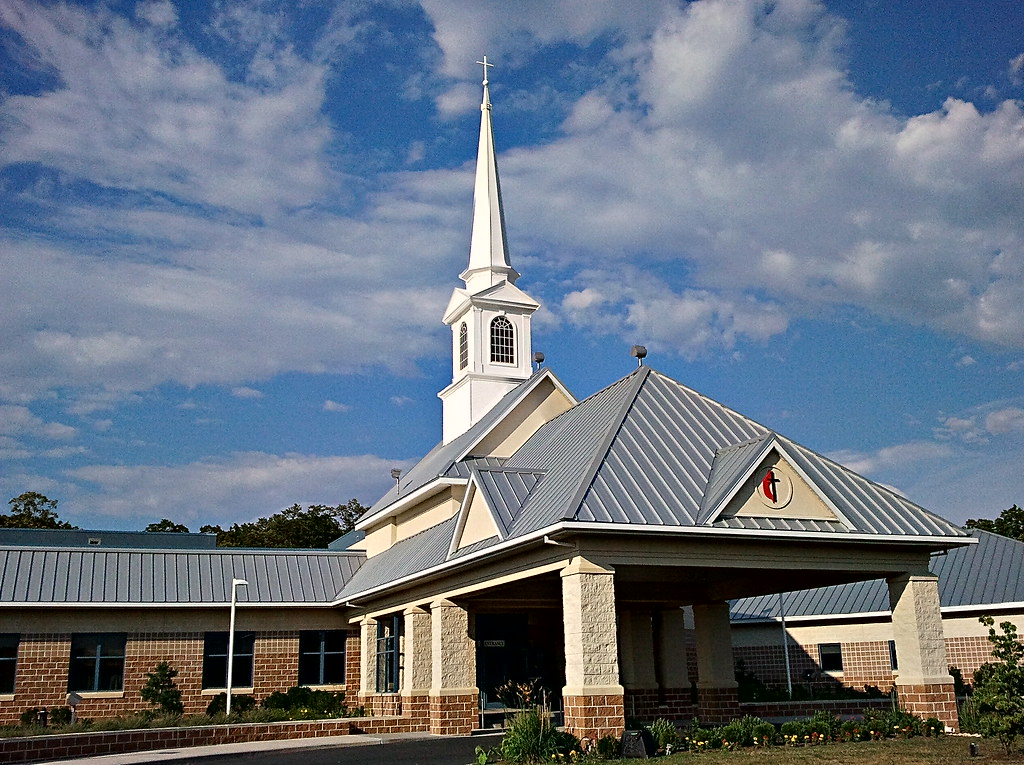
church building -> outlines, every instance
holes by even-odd
[[[469,732],[505,680],[535,680],[552,692],[569,731],[589,738],[622,731],[625,715],[697,716],[706,723],[725,721],[739,714],[730,635],[729,600],[878,578],[887,581],[902,668],[896,686],[906,709],[956,725],[956,707],[945,657],[936,578],[929,570],[930,553],[974,543],[961,529],[772,430],[643,365],[606,389],[578,402],[549,368],[531,369],[530,317],[539,305],[516,285],[519,275],[510,264],[485,76],[469,264],[443,315],[452,332],[452,383],[439,393],[443,403],[443,440],[359,521],[367,558],[339,595],[360,625],[360,698],[370,709],[426,715],[435,733]],[[687,675],[685,606],[692,615],[697,677]]]
[[[442,317],[451,330],[452,382],[439,393],[444,414],[441,440],[358,521],[361,540],[343,549],[321,551],[181,550],[140,548],[129,541],[78,548],[55,538],[42,547],[6,545],[0,553],[0,720],[14,720],[27,706],[60,704],[72,690],[85,717],[143,709],[138,693],[145,672],[165,658],[178,668],[187,711],[198,711],[226,685],[226,616],[235,578],[250,583],[240,591],[233,686],[257,698],[298,683],[341,691],[372,714],[400,719],[404,729],[463,735],[482,725],[506,681],[537,684],[571,733],[591,739],[623,731],[626,716],[718,723],[740,716],[729,603],[798,590],[880,580],[891,609],[892,637],[900,661],[895,686],[904,709],[957,727],[957,711],[946,656],[937,579],[930,569],[931,555],[977,543],[963,530],[886,489],[642,363],[623,379],[579,401],[547,366],[534,365],[530,319],[540,305],[518,286],[507,243],[485,67],[469,259]]]

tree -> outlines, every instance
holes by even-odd
[[[1013,748],[1016,738],[1024,732],[1024,645],[1018,639],[1016,626],[1010,621],[1000,623],[1002,634],[997,633],[992,616],[981,616],[980,622],[990,628],[988,638],[993,646],[992,655],[999,661],[982,665],[974,674],[975,686],[974,698],[979,717],[979,728],[983,734],[998,737],[1008,755]]]
[[[140,694],[143,700],[160,707],[163,713],[181,715],[184,710],[181,692],[174,680],[178,673],[166,660],[158,663],[152,672],[146,675],[147,680],[140,690]]]
[[[183,533],[189,533],[189,528],[185,525],[176,523],[168,519],[164,518],[157,522],[151,523],[146,526],[144,532],[160,532]]]
[[[12,499],[8,503],[12,508],[10,514],[0,514],[0,527],[5,528],[68,529],[74,529],[78,527],[59,519],[56,511],[58,500],[52,500],[40,493],[34,492],[26,492]]]
[[[216,533],[218,546],[227,547],[314,548],[325,548],[334,540],[352,530],[356,521],[366,510],[355,498],[347,503],[333,507],[324,505],[311,505],[304,509],[299,505],[295,504],[273,515],[251,522],[232,525],[226,530],[218,525],[205,525],[199,530],[204,533]]]
[[[1019,540],[1024,542],[1024,509],[1015,505],[1001,512],[997,519],[971,519],[967,521],[966,528],[976,528]]]

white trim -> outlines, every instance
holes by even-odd
[[[891,618],[892,614],[891,610],[834,614],[792,615],[786,614],[786,622],[827,622],[865,620]],[[978,604],[962,606],[944,606],[939,608],[942,615],[952,617],[962,614],[992,612],[1012,610],[1024,610],[1024,602],[1003,602],[999,603]],[[776,616],[760,616],[755,618],[741,618],[730,621],[735,626],[750,624],[778,624],[782,620]]]
[[[0,602],[0,609],[13,607],[20,608],[155,608],[213,608],[222,609],[230,606],[230,600],[224,601],[198,603],[182,601],[174,602],[150,602],[144,601],[122,602],[94,601],[10,601]],[[262,608],[331,608],[343,602],[338,600],[330,601],[302,602],[252,602],[240,601],[238,605],[247,609]]]
[[[397,515],[406,509],[443,490],[447,487],[465,485],[469,479],[442,477],[438,477],[407,494],[400,497],[390,504],[382,508],[375,514],[359,520],[354,526],[354,530],[366,530],[367,526],[385,518]]]
[[[545,536],[552,536],[557,532],[588,531],[662,535],[672,536],[680,535],[770,538],[786,537],[795,541],[810,539],[833,542],[859,541],[863,542],[912,544],[932,547],[977,544],[978,539],[971,537],[913,537],[886,535],[851,534],[832,532],[807,532],[710,528],[701,526],[693,527],[638,526],[631,524],[615,524],[596,522],[569,522],[562,521],[521,537],[516,537],[453,560],[446,560],[434,566],[378,586],[346,596],[345,600],[360,600],[430,575],[480,559],[492,554],[535,541],[543,541]]]

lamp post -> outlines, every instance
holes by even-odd
[[[227,653],[226,703],[225,714],[230,715],[231,711],[232,693],[233,658],[235,634],[235,622],[237,599],[237,590],[238,586],[248,586],[248,581],[241,579],[233,578],[231,588],[230,620]]]

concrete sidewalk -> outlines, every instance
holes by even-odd
[[[255,753],[280,752],[308,749],[325,749],[329,748],[379,746],[394,742],[422,740],[435,740],[447,738],[426,733],[418,732],[374,735],[362,734],[256,742],[251,742],[114,754],[71,759],[37,761],[32,765],[55,765],[71,763],[75,765],[135,765],[139,763],[166,763],[210,757],[229,757]],[[493,746],[493,736],[479,736],[481,744],[486,747]]]

